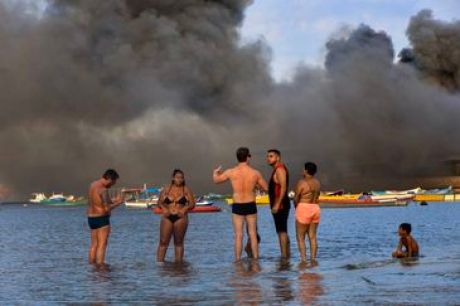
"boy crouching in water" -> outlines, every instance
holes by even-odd
[[[419,257],[419,246],[417,242],[411,235],[411,224],[407,223],[403,223],[399,225],[398,233],[400,237],[401,237],[396,250],[392,254],[393,257],[398,258],[402,258]],[[403,251],[403,247],[406,249]]]

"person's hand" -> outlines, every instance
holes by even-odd
[[[124,203],[124,199],[122,195],[120,194],[118,194],[114,199],[113,197],[112,202],[116,205],[122,205],[120,204]]]
[[[222,165],[220,165],[212,171],[214,172],[212,173],[219,174],[223,172],[222,169]]]
[[[274,214],[278,213],[279,209],[279,205],[276,205],[276,204],[272,207],[271,211],[273,215]]]

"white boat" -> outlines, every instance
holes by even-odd
[[[48,199],[44,193],[32,193],[32,198],[28,200],[30,201],[28,202],[35,203],[39,203],[43,201]]]
[[[49,201],[54,202],[64,202],[66,201],[66,197],[61,193],[57,194],[53,193],[48,199]]]
[[[159,197],[160,189],[154,188],[148,188],[147,189],[145,185],[144,188],[121,189],[122,194],[124,195],[125,201],[124,203],[126,208],[150,208],[157,205]]]
[[[411,200],[415,198],[415,194],[383,194],[379,195],[370,195],[371,199],[382,203],[396,202],[401,201],[407,201]]]
[[[196,201],[195,205],[198,206],[209,206],[214,204],[214,202],[210,200],[203,196],[201,196],[197,198]]]

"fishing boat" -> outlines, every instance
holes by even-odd
[[[54,206],[77,206],[86,204],[87,200],[83,197],[76,197],[72,195],[66,196],[61,193],[56,194],[54,193],[49,197],[46,196],[45,193],[33,193],[32,198],[28,200],[31,203],[43,205]]]
[[[125,201],[124,200],[125,207],[130,208],[150,208],[158,204],[159,194],[161,190],[157,188],[147,188],[144,184],[144,188],[140,188],[122,189],[121,191],[124,197]]]
[[[198,206],[207,206],[212,205],[215,203],[205,196],[200,196],[196,198],[196,202],[195,205]]]

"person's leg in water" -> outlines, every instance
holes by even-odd
[[[251,245],[251,240],[249,236],[248,226],[247,228],[246,226],[247,234],[247,238],[248,236],[247,242],[245,247],[245,251],[248,257],[248,258],[252,258],[253,256]],[[258,232],[258,227],[256,227],[257,235],[257,243],[260,244],[261,240],[260,236]]]
[[[174,224],[174,234],[175,256],[175,262],[179,263],[183,261],[184,251],[184,240],[186,233],[188,225],[188,217],[186,214],[185,216],[177,220]]]
[[[257,235],[257,213],[254,214],[246,215],[246,219],[247,223],[252,252],[252,258],[257,259],[259,258],[258,242]]]
[[[169,219],[163,217],[161,218],[160,227],[160,238],[157,250],[157,259],[156,257],[157,262],[164,262],[168,246],[169,246],[170,240],[173,233],[173,229],[174,225],[173,224]]]
[[[309,228],[309,224],[305,224],[299,223],[296,219],[296,237],[299,250],[302,262],[306,262],[306,254],[305,235]]]
[[[96,258],[98,242],[98,234],[97,229],[91,229],[90,232],[91,242],[89,250],[88,259],[89,264],[95,264],[96,262]]]
[[[286,211],[279,211],[278,213],[274,214],[273,214],[275,225],[276,231],[278,235],[279,242],[281,254],[282,259],[283,258],[289,258],[290,256],[290,240],[287,231],[287,223],[289,214],[289,210],[284,210]]]
[[[290,240],[288,236],[287,232],[282,232],[278,233],[278,235],[280,244],[281,254],[282,259],[283,258],[290,258]]]
[[[243,215],[239,215],[234,213],[232,215],[232,219],[234,234],[234,249],[235,261],[240,261],[241,259],[242,248],[243,240],[243,231],[245,218]]]
[[[312,264],[316,264],[317,246],[317,229],[319,225],[319,223],[311,223],[308,230],[308,234],[310,245],[310,256],[311,262]]]
[[[97,234],[97,238],[96,259],[96,264],[99,265],[105,265],[105,258],[108,241],[111,229],[111,225],[107,225],[100,228],[96,229]]]

